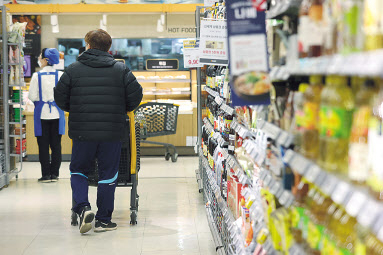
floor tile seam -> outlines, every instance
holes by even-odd
[[[32,240],[24,250],[22,254],[22,255],[26,254],[25,253],[31,245],[41,233],[45,227],[49,224],[45,224],[38,233]]]

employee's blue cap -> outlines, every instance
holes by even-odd
[[[57,49],[53,48],[44,48],[42,54],[43,52],[42,56],[43,58],[47,58],[48,60],[48,64],[52,65],[60,63],[59,62],[60,55]]]

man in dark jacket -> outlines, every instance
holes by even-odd
[[[85,233],[92,229],[92,220],[96,217],[95,232],[99,232],[117,229],[117,224],[111,222],[111,218],[114,207],[114,196],[118,174],[121,148],[121,143],[126,125],[126,113],[135,109],[140,103],[142,99],[142,88],[130,70],[122,63],[116,61],[108,52],[112,43],[111,35],[100,29],[88,32],[85,37],[86,51],[79,56],[78,61],[70,65],[65,71],[55,89],[54,94],[57,105],[63,110],[69,112],[69,135],[73,142],[72,155],[70,167],[73,198],[76,204],[73,209],[80,217],[80,233]],[[92,213],[88,197],[88,184],[87,175],[96,157],[98,159],[99,175],[99,181],[97,195],[97,204],[98,210],[96,216]]]

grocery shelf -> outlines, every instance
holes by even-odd
[[[23,120],[20,122],[21,121],[17,122],[9,122],[9,124],[14,125],[20,124],[25,125],[26,124],[26,120]]]
[[[13,157],[21,157],[22,155],[23,158],[27,156],[27,152],[25,151],[26,152],[22,152],[22,154],[16,153],[11,153],[10,156]]]
[[[140,83],[189,83],[192,81],[189,79],[138,79],[136,80]]]
[[[290,147],[293,144],[294,140],[294,135],[293,135],[288,132],[283,130],[275,125],[263,120],[258,120],[257,124],[257,128],[265,132],[271,139],[275,141],[279,144],[286,148]]]
[[[218,92],[215,91],[210,88],[205,86],[205,91],[207,92],[214,97],[215,97],[215,102],[220,106],[220,110],[221,109],[227,113],[227,114],[232,115],[233,115],[235,111],[234,108],[231,107],[224,103],[225,100],[220,96]]]
[[[25,133],[23,134],[18,134],[20,135],[13,134],[8,137],[17,138],[24,138],[22,139],[26,138],[26,134]]]
[[[374,218],[373,215],[383,214],[383,205],[370,195],[366,189],[355,185],[345,178],[325,171],[316,164],[298,153],[290,149],[286,151],[283,160],[295,171],[306,178],[309,182],[313,183],[317,186],[336,203],[343,206],[349,215],[356,218],[361,225],[371,225]],[[369,218],[371,219],[369,224],[367,224]]]
[[[372,77],[383,77],[383,50],[375,50],[373,51],[363,52],[346,55],[340,55],[340,54],[329,56],[324,56],[312,58],[303,58],[294,63],[284,66],[279,66],[273,67],[270,73],[271,80],[286,80],[293,75],[335,75],[353,76]]]

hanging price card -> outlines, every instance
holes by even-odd
[[[200,64],[199,61],[199,40],[195,39],[187,39],[183,41],[183,46],[184,46],[183,50],[184,60],[184,67],[187,68],[193,68],[200,67],[204,66]]]

